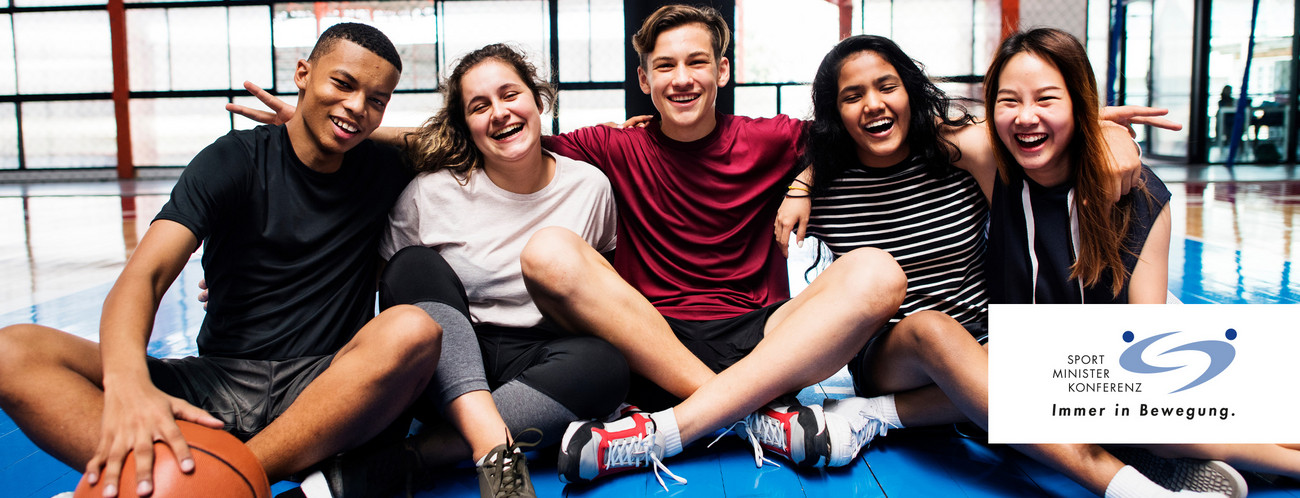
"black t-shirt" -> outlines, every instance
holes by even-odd
[[[201,261],[210,290],[208,309],[197,340],[200,355],[272,360],[333,353],[373,316],[379,239],[390,207],[412,177],[396,149],[365,141],[345,154],[340,170],[326,175],[309,169],[294,155],[285,126],[261,126],[251,130],[232,131],[201,151],[185,170],[157,218],[184,224],[206,247]]]
[[[1070,267],[1075,261],[1068,200],[1070,184],[1044,188],[1020,174],[1012,174],[1009,185],[998,181],[995,185],[990,215],[989,255],[987,261],[988,288],[991,303],[1025,304],[1032,303],[1128,303],[1128,281],[1124,282],[1120,295],[1114,296],[1111,291],[1114,274],[1105,270],[1095,285],[1081,289],[1078,281],[1069,279]],[[1120,255],[1128,274],[1132,272],[1155,220],[1171,197],[1170,192],[1154,173],[1144,165],[1142,179],[1151,197],[1135,192],[1122,197],[1117,206],[1133,211],[1130,226],[1123,242],[1125,249]],[[1034,229],[1034,254],[1038,263],[1038,274],[1034,276],[1028,246],[1028,218],[1024,214],[1023,186],[1028,186]],[[1032,285],[1037,277],[1037,287]]]

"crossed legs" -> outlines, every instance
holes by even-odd
[[[413,307],[400,307],[388,310],[369,322],[338,352],[329,367],[306,388],[283,414],[247,443],[273,482],[339,451],[353,447],[373,437],[402,412],[424,388],[434,369],[439,351],[441,328],[422,311]],[[75,469],[84,469],[98,445],[103,401],[102,372],[98,344],[46,327],[35,325],[17,325],[0,329],[0,405],[39,447]]]
[[[781,395],[825,379],[845,364],[898,308],[907,280],[891,256],[879,250],[857,250],[836,261],[805,291],[776,310],[767,321],[763,338],[749,355],[716,375],[679,341],[661,315],[641,294],[620,278],[606,260],[574,233],[558,228],[547,228],[536,233],[522,252],[521,263],[530,292],[541,310],[566,328],[603,337],[625,354],[632,369],[685,401],[674,408],[683,445],[743,417]]]

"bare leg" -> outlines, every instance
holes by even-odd
[[[584,332],[606,339],[626,356],[631,369],[678,397],[685,398],[714,376],[714,372],[692,354],[676,337],[663,317],[643,296],[620,277],[609,263],[584,240],[569,230],[550,226],[535,233],[521,253],[521,266],[530,293],[543,313],[568,330]]]
[[[0,406],[38,447],[74,469],[83,470],[97,448],[101,426],[103,400],[102,383],[102,368],[98,344],[51,328],[37,325],[15,325],[0,330]]]
[[[863,377],[865,396],[894,393],[900,419],[907,426],[922,426],[971,420],[983,427],[987,427],[988,395],[988,352],[956,321],[944,313],[932,311],[921,311],[906,317],[868,350],[865,363],[868,370]]]
[[[969,419],[986,430],[988,423],[988,352],[955,320],[941,312],[923,311],[908,316],[897,324],[887,335],[876,342],[867,354],[866,395],[876,395],[894,392],[899,418],[906,426],[920,426],[954,422]],[[1124,464],[1097,445],[1014,445],[1019,451],[1066,475],[1099,496]]]
[[[750,354],[706,383],[674,409],[683,445],[719,428],[740,419],[781,395],[823,380],[836,372],[860,350],[879,327],[895,313],[902,299],[907,280],[896,262],[885,252],[873,249],[858,249],[838,259],[798,296],[776,310],[767,322],[764,338]]]
[[[367,324],[336,355],[331,365],[305,389],[286,411],[247,444],[258,457],[271,480],[275,481],[340,451],[357,446],[373,437],[410,405],[423,390],[433,373],[439,353],[441,328],[423,311],[415,307],[403,305],[389,308]]]
[[[492,449],[501,444],[509,444],[512,440],[507,427],[496,407],[490,391],[470,391],[448,403],[446,413],[452,424],[463,437],[463,448],[454,448],[454,453],[470,456],[475,462],[488,454]]]

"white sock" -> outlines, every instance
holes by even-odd
[[[315,471],[306,477],[300,485],[300,489],[307,498],[330,498],[333,496],[330,490],[323,474],[319,471]]]
[[[1160,497],[1196,497],[1223,496],[1215,493],[1204,493],[1185,490],[1176,492],[1168,490],[1152,481],[1131,466],[1126,465],[1112,478],[1105,491],[1104,498],[1137,498]]]
[[[682,452],[682,445],[680,433],[673,409],[669,409],[651,414],[649,415],[656,425],[656,432],[659,435],[664,446],[664,458],[673,456]]]
[[[892,429],[903,428],[904,426],[899,417],[895,400],[894,393],[867,399],[873,403],[877,409],[877,413],[881,416],[884,422]]]

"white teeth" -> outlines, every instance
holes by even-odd
[[[698,98],[698,95],[680,95],[676,96],[672,96],[668,99],[675,102],[688,102]]]
[[[336,125],[345,131],[351,133],[356,133],[360,129],[343,122],[331,116],[331,121]]]
[[[522,129],[523,125],[521,124],[516,124],[507,127],[493,134],[492,137],[495,139],[501,139],[512,135]]]
[[[1047,139],[1048,135],[1044,133],[1036,133],[1034,134],[1017,134],[1015,137],[1018,142],[1031,147],[1036,146]]]
[[[879,118],[868,123],[864,128],[869,133],[882,133],[888,130],[893,125],[894,121],[892,118]]]

